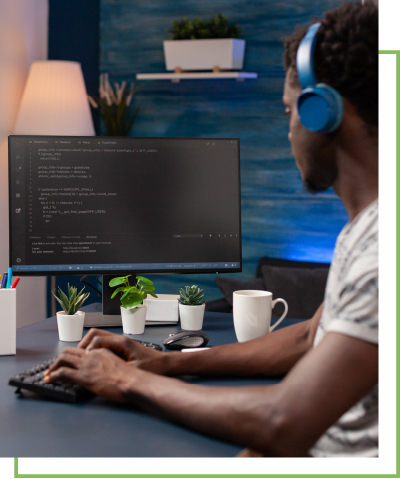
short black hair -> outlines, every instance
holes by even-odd
[[[320,22],[321,26],[317,32],[314,56],[314,69],[317,82],[326,84],[334,88],[354,105],[359,115],[365,122],[370,134],[376,134],[378,125],[378,8],[371,2],[367,2],[363,5],[359,2],[354,3],[346,2],[341,6],[329,11],[325,12],[322,20],[315,20]],[[309,26],[297,28],[292,36],[284,39],[285,50],[284,55],[284,67],[286,71],[291,67],[294,73],[293,80],[298,82],[296,63],[296,57],[298,46],[305,35]]]

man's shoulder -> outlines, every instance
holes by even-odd
[[[331,266],[325,296],[325,304],[316,339],[316,343],[329,331],[340,332],[344,334],[357,337],[377,344],[378,315],[378,203],[374,202],[349,224],[344,229],[336,244],[334,259]]]
[[[377,245],[378,239],[379,215],[379,209],[378,200],[376,200],[363,210],[349,223],[342,230],[338,238],[338,244],[342,243],[346,243],[353,246],[357,246],[361,250],[370,245]]]
[[[379,233],[378,228],[379,224],[378,217],[378,199],[366,208],[350,223],[345,226],[338,238],[335,249],[334,259],[332,263],[332,270],[336,272],[340,278],[349,274],[352,276],[359,271],[366,270],[377,270],[378,266],[378,245]]]

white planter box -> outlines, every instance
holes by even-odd
[[[178,322],[178,301],[179,295],[158,294],[158,298],[154,298],[149,295],[142,303],[147,306],[146,322]]]
[[[166,70],[171,71],[178,69],[191,71],[204,70],[213,70],[216,66],[221,70],[241,70],[243,67],[243,63],[245,47],[245,40],[239,39],[205,39],[203,40],[168,40],[164,41],[164,53],[166,66]]]

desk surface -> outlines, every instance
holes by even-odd
[[[7,385],[9,378],[36,364],[59,354],[64,347],[78,344],[59,342],[57,329],[56,318],[52,317],[17,330],[17,356],[0,356],[0,457],[7,457],[210,457],[232,457],[240,451],[240,447],[202,435],[166,421],[139,412],[134,409],[116,404],[99,397],[83,404],[68,404],[43,399],[32,395],[24,397],[14,393],[15,389]],[[210,336],[210,346],[236,342],[231,314],[206,312],[203,331]],[[192,377],[184,379],[192,383],[223,386],[239,385],[273,384],[274,380],[253,379],[249,380],[233,379],[218,379]],[[150,326],[145,328],[145,334],[131,337],[160,344],[162,340],[170,334],[180,330],[180,326]],[[122,334],[122,328],[109,328],[110,331]],[[286,319],[282,322],[288,325],[296,320]]]

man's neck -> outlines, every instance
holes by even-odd
[[[348,176],[342,180],[340,176],[333,186],[336,193],[341,199],[348,213],[351,222],[357,215],[378,198],[378,191],[377,172],[376,174],[376,179],[371,177],[371,175],[364,175],[360,174],[350,178]]]
[[[368,135],[364,126],[357,115],[356,117],[347,116],[346,124],[343,125],[340,133],[340,140],[337,147],[337,157],[338,177],[333,186],[336,193],[341,199],[349,215],[351,221],[365,208],[378,198],[378,138],[373,136]]]

